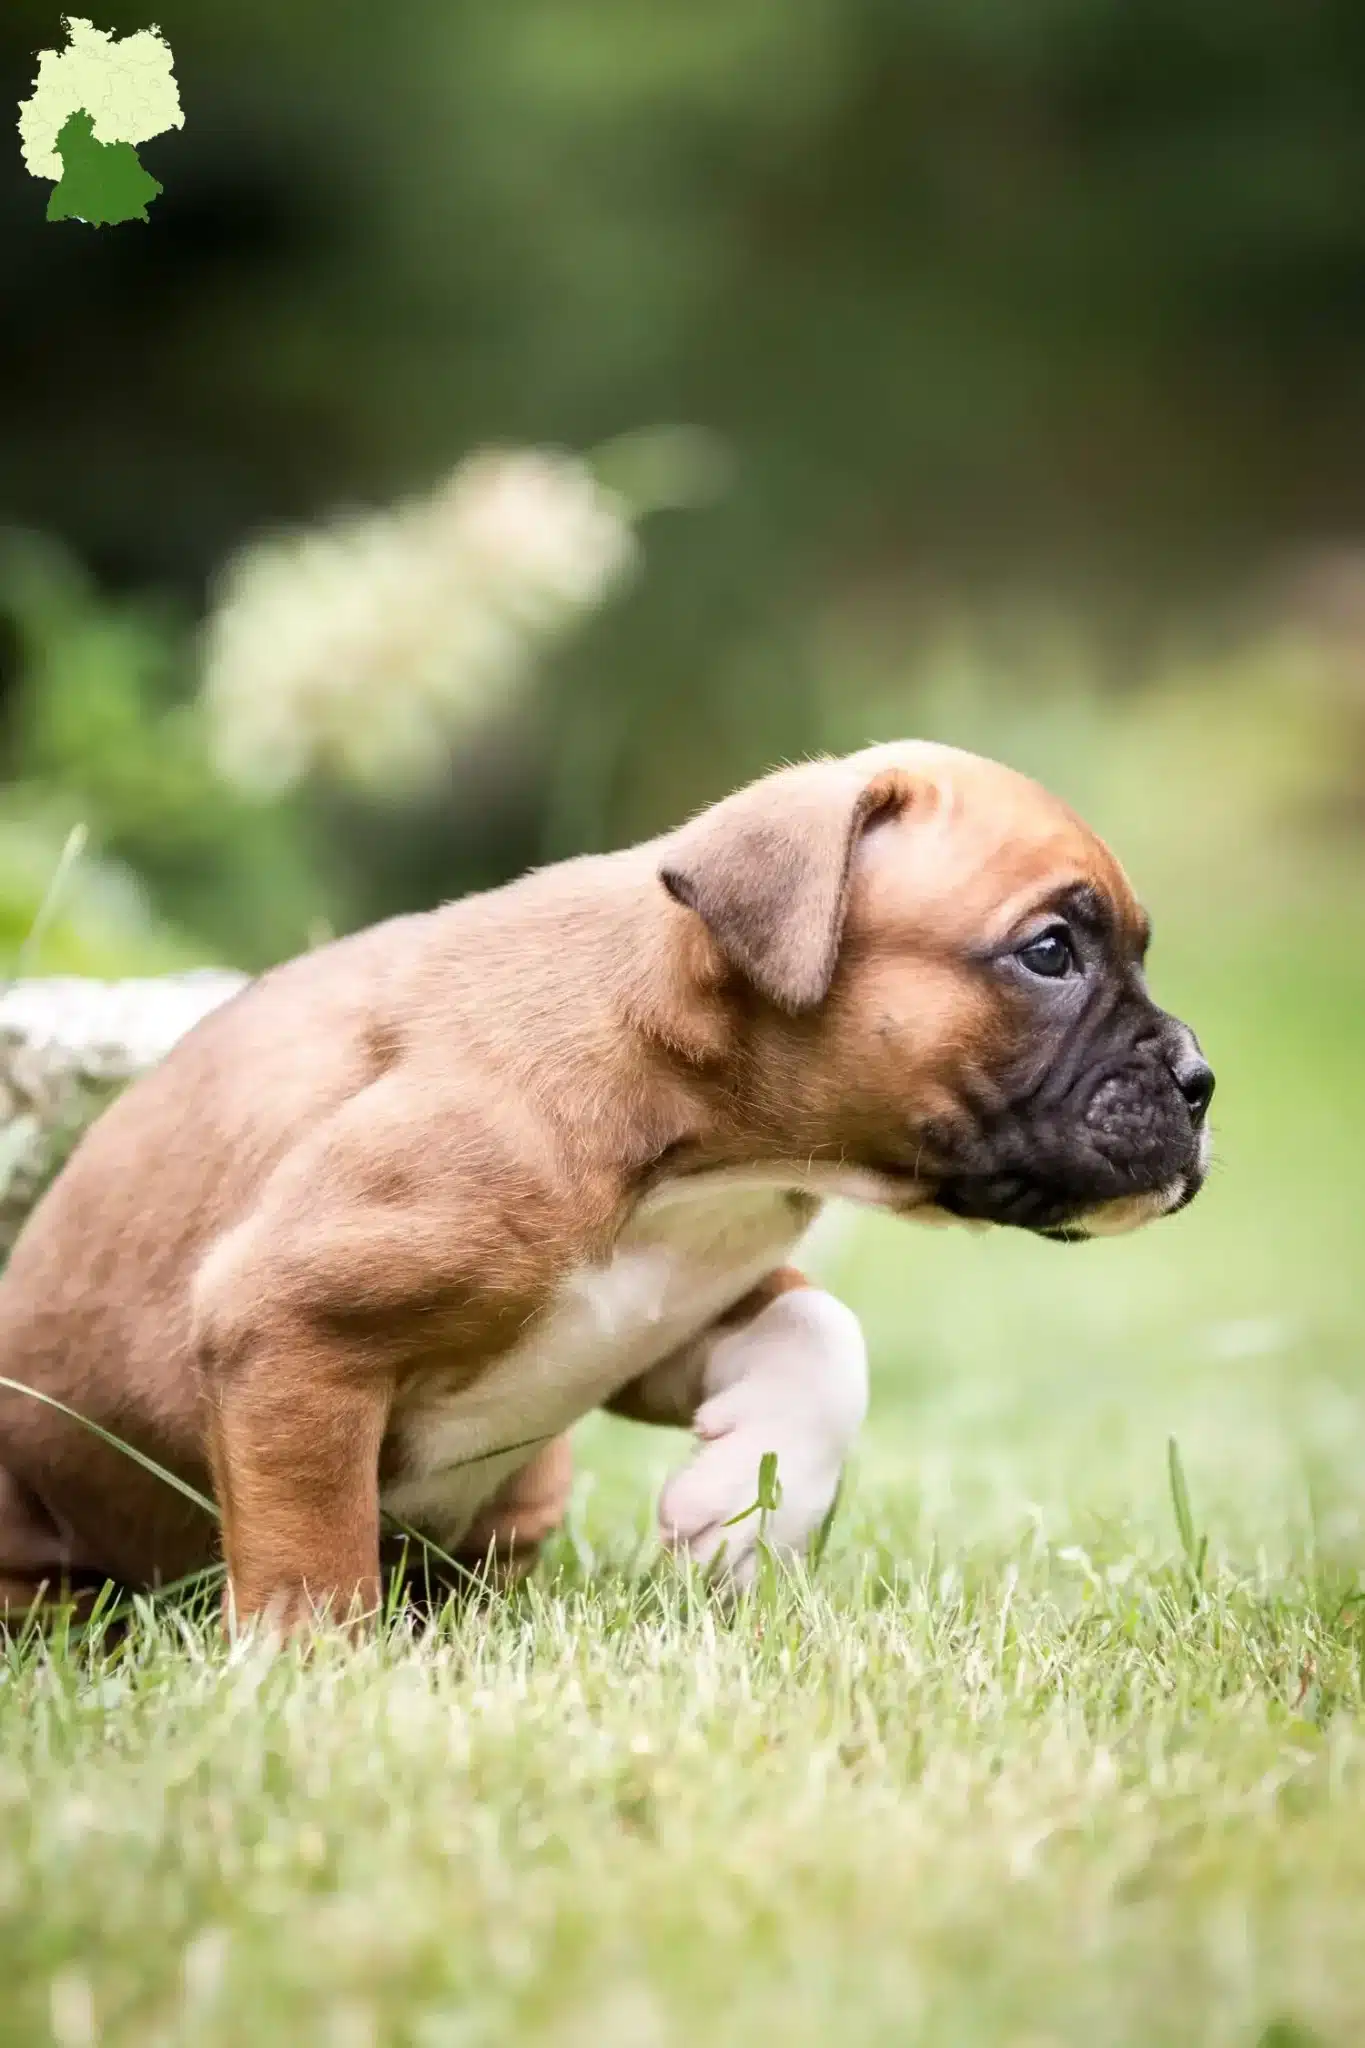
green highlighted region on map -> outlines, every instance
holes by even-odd
[[[156,27],[118,37],[79,17],[65,17],[66,47],[40,52],[32,96],[20,105],[18,123],[25,166],[34,177],[56,181],[47,210],[48,221],[73,220],[97,227],[148,218],[147,207],[164,189],[141,165],[136,146],[183,123],[171,51]]]
[[[80,111],[69,116],[56,139],[64,174],[52,193],[47,210],[47,220],[76,219],[97,227],[132,220],[148,220],[146,205],[162,191],[162,185],[143,169],[133,145],[124,142],[102,143],[95,139],[90,114]]]

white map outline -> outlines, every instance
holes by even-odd
[[[56,148],[56,140],[69,115],[84,109],[90,116],[97,142],[138,144],[184,123],[170,49],[157,25],[119,37],[79,17],[63,17],[68,40],[66,48],[40,52],[33,94],[20,105],[18,126],[25,165],[33,176],[56,181],[63,177],[63,162]]]

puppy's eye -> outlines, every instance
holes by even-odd
[[[1058,925],[1045,931],[1018,949],[1017,957],[1030,972],[1042,978],[1055,979],[1063,978],[1077,971],[1078,963],[1071,935],[1065,926]]]

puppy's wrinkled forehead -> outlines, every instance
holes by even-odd
[[[914,801],[903,811],[888,811],[866,835],[850,896],[850,930],[865,938],[940,940],[946,945],[1002,940],[1043,910],[1077,908],[1108,928],[1122,952],[1140,955],[1148,936],[1148,924],[1125,873],[1108,847],[1068,806],[1041,785],[1001,764],[948,747],[912,742],[870,749],[862,756],[872,773],[895,767],[913,777]]]

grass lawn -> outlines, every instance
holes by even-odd
[[[601,1419],[586,1425],[575,1524],[517,1599],[415,1638],[401,1621],[361,1650],[323,1642],[310,1662],[226,1649],[194,1619],[150,1611],[118,1651],[25,1644],[0,1663],[0,2043],[558,2045],[663,2048],[668,2044],[1243,2044],[1291,2048],[1365,2041],[1365,1358],[1359,1147],[1365,1101],[1365,916],[1340,892],[1267,874],[1263,890],[1159,880],[1156,988],[1199,1026],[1219,1075],[1220,1173],[1194,1211],[1139,1238],[1077,1250],[859,1221],[820,1260],[867,1321],[874,1359],[874,1421],[820,1571],[725,1616],[651,1558],[650,1495],[680,1444]],[[1177,1439],[1192,1508],[1183,1539],[1173,1509],[1167,1445]]]

